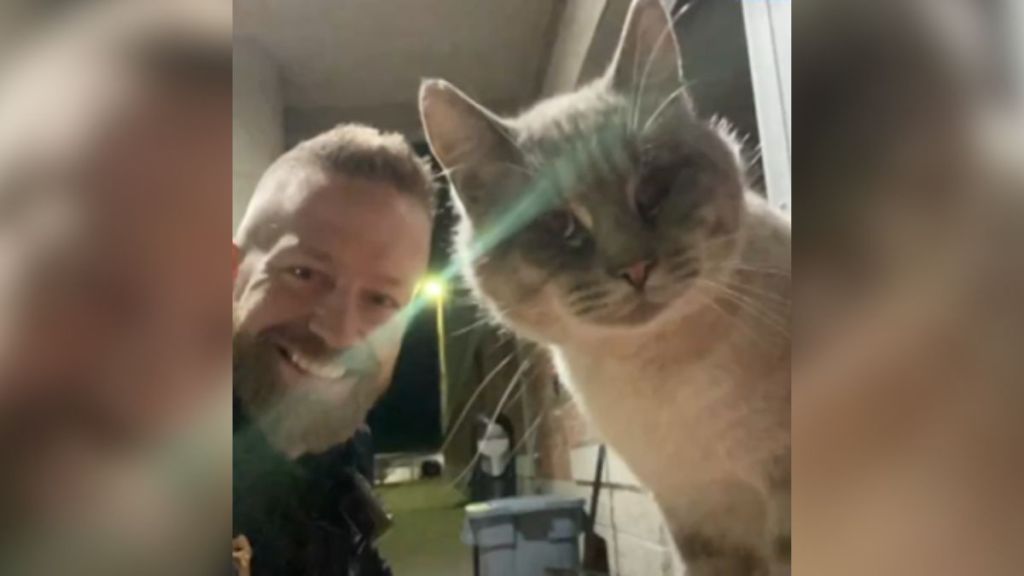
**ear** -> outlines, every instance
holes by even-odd
[[[513,160],[517,152],[511,138],[511,130],[502,120],[445,80],[429,79],[420,84],[419,103],[422,124],[433,154],[448,171],[469,163],[477,163],[492,160],[501,162]]]
[[[666,107],[672,106],[687,111],[691,109],[690,99],[683,88],[682,61],[671,18],[660,0],[634,0],[628,12],[618,48],[607,73],[606,79],[614,90],[626,96],[635,105],[636,115],[631,121],[642,128],[648,120],[663,113]]]
[[[432,152],[446,171],[463,206],[474,213],[479,205],[488,200],[479,196],[487,186],[490,175],[499,173],[510,165],[521,165],[522,157],[514,142],[511,129],[505,122],[450,84],[442,80],[425,80],[420,86],[419,101],[420,115],[425,134]]]

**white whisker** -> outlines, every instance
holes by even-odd
[[[639,123],[640,104],[644,94],[645,84],[655,57],[658,51],[667,38],[671,38],[675,43],[673,29],[678,21],[688,10],[688,5],[678,12],[675,16],[670,18],[668,26],[662,32],[652,48],[651,52],[648,56],[634,96],[633,112],[631,113],[630,124],[632,132],[636,134],[636,129]],[[635,70],[633,78],[635,78]]]
[[[516,356],[510,353],[507,357],[494,368],[490,372],[476,389],[460,413],[455,422],[449,430],[448,435],[439,451],[443,453],[450,443],[461,425],[473,404],[482,392],[493,379],[496,374]]]
[[[640,133],[642,135],[647,133],[653,123],[674,99],[683,94],[687,87],[686,82],[665,98],[648,118],[645,123]]]
[[[493,319],[488,315],[484,315],[484,316],[470,324],[451,333],[449,337],[457,337],[469,333],[482,326],[492,323]]]
[[[783,323],[789,318],[783,318],[771,313],[752,299],[724,285],[706,280],[699,280],[697,281],[717,292],[723,297],[767,326],[777,331],[784,336],[789,336],[789,329]]]
[[[524,432],[511,451],[511,454],[515,455],[525,444],[531,436],[538,428],[544,418],[548,415],[549,409],[548,407],[544,407],[534,419],[530,426]]]
[[[706,295],[702,295],[702,297],[706,303],[716,309],[724,316],[729,319],[742,329],[752,338],[762,344],[767,344],[767,341],[746,323],[736,316],[730,313],[723,308],[715,301],[713,297]]]
[[[435,178],[440,177],[451,179],[451,175],[455,172],[473,167],[478,164],[468,163],[463,163],[439,171],[435,176]],[[500,161],[488,160],[487,163],[496,164],[517,170],[533,177],[537,175],[535,171],[521,165],[505,161]]]
[[[517,371],[499,402],[489,422],[495,422],[497,418],[501,413],[511,393],[527,370],[532,364],[532,355],[531,358],[523,362]],[[452,487],[456,487],[461,481],[472,469],[480,458],[481,452],[477,449],[474,456],[466,467],[448,484]]]

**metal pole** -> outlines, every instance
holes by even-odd
[[[448,429],[448,378],[446,344],[446,335],[444,323],[444,316],[445,296],[442,292],[435,300],[439,359],[440,383],[441,405],[441,414],[442,438],[446,436]]]

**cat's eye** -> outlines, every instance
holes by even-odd
[[[644,185],[636,191],[635,204],[637,212],[644,220],[651,221],[655,219],[662,205],[670,190],[670,184],[658,182]]]
[[[578,225],[575,218],[568,214],[565,217],[564,227],[562,233],[563,239],[569,240],[576,236],[578,231]]]
[[[582,245],[584,238],[582,227],[572,213],[567,210],[562,210],[551,213],[544,217],[543,221],[545,226],[551,233],[558,234],[565,243],[572,247],[578,247]]]
[[[647,222],[653,222],[667,199],[678,186],[688,186],[682,183],[683,179],[692,178],[695,171],[695,160],[688,158],[680,159],[674,166],[667,168],[655,168],[647,171],[634,191],[634,206],[639,216]]]
[[[583,244],[584,236],[580,224],[574,216],[570,212],[565,212],[563,216],[562,233],[562,239],[571,247],[578,247]]]

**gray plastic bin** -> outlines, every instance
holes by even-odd
[[[502,499],[466,505],[466,519],[462,533],[463,542],[475,547],[477,576],[545,576],[547,569],[579,570],[579,537],[582,530],[584,514],[584,500],[554,496],[534,496]]]

